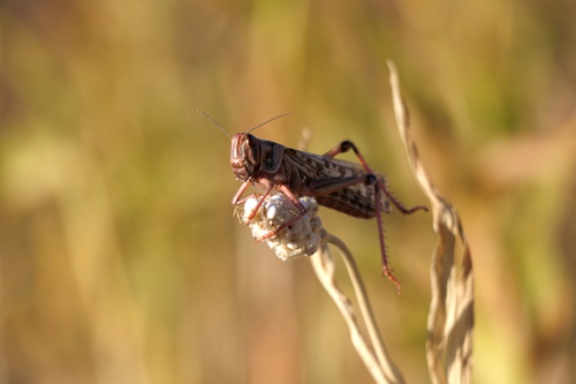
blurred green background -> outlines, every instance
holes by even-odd
[[[3,0],[0,9],[0,383],[355,383],[372,381],[352,347],[344,322],[314,277],[307,259],[282,264],[265,245],[253,243],[249,231],[235,220],[230,200],[239,186],[229,167],[229,139],[195,111],[203,110],[233,133],[247,129],[277,114],[290,111],[295,113],[258,129],[257,136],[295,147],[305,126],[314,133],[308,150],[321,154],[345,138],[354,140],[374,167],[387,175],[392,189],[407,206],[426,203],[411,175],[393,119],[386,58],[396,62],[422,157],[439,190],[458,207],[472,248],[476,279],[475,382],[480,383],[568,383],[576,381],[576,283],[576,1],[554,1],[296,1]],[[388,249],[404,293],[397,298],[393,285],[381,277],[376,224],[325,210],[320,211],[326,228],[343,239],[357,256],[388,348],[410,383],[428,383],[424,350],[429,299],[429,261],[436,242],[428,213],[405,217],[395,213],[385,218]]]

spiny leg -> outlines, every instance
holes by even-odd
[[[379,241],[381,252],[382,270],[382,274],[395,284],[397,294],[401,294],[401,286],[397,279],[393,275],[389,265],[386,249],[384,237],[384,229],[382,220],[381,209],[380,189],[379,185],[375,184],[374,186],[375,192],[375,205],[377,225],[378,229]]]
[[[380,194],[384,193],[387,199],[403,214],[410,214],[421,209],[428,211],[426,207],[418,206],[411,208],[407,208],[397,199],[393,195],[386,187],[383,180],[374,175],[374,184],[375,209],[378,229],[382,263],[382,274],[390,280],[396,285],[397,293],[401,293],[401,287],[398,281],[393,275],[390,269],[386,249],[384,237],[384,229],[381,214],[382,211]],[[351,141],[345,140],[324,155],[328,157],[333,158],[339,154],[346,152],[352,149],[357,157],[364,171],[373,176],[374,172],[370,167],[356,146]]]

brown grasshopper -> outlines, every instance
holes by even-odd
[[[355,145],[350,141],[345,140],[323,155],[319,155],[289,148],[277,143],[256,138],[250,132],[273,120],[288,115],[284,114],[272,118],[243,133],[237,133],[231,137],[231,148],[230,161],[233,172],[237,179],[244,182],[232,199],[232,204],[236,206],[242,202],[241,197],[250,185],[265,190],[258,203],[244,223],[249,224],[260,208],[265,199],[274,189],[282,193],[290,199],[298,211],[292,219],[257,240],[262,241],[275,235],[304,216],[306,210],[297,199],[302,196],[310,196],[315,198],[319,204],[336,210],[354,217],[369,219],[376,217],[379,235],[382,263],[382,273],[395,284],[399,293],[401,286],[390,270],[385,246],[381,213],[390,213],[390,203],[404,214],[410,214],[420,209],[428,211],[426,207],[420,206],[406,208],[393,196],[386,186],[385,178],[372,170]],[[335,158],[338,154],[348,152],[351,148],[361,164],[357,164]],[[230,137],[227,131],[206,114],[198,111],[226,133]]]

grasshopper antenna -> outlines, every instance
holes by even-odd
[[[248,130],[244,135],[244,136],[249,134],[249,133],[262,126],[270,122],[280,118],[284,117],[293,113],[294,112],[287,112],[273,117],[267,120]]]
[[[231,136],[225,128],[223,127],[207,114],[200,110],[197,110],[196,112],[202,115],[215,125],[217,127],[224,132],[229,139],[232,139]]]

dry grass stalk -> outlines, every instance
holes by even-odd
[[[353,345],[369,371],[377,383],[404,383],[401,373],[391,359],[385,347],[377,327],[364,285],[352,254],[344,243],[337,237],[327,234],[324,242],[316,254],[311,257],[312,264],[319,280],[333,300],[340,311],[349,328]],[[369,336],[369,343],[362,332],[356,319],[354,308],[349,300],[338,287],[334,277],[335,265],[327,244],[335,245],[340,251],[349,276],[352,282],[360,311]]]
[[[411,167],[421,188],[430,201],[433,215],[433,227],[440,238],[432,259],[431,274],[432,297],[428,321],[427,359],[430,374],[434,383],[470,383],[472,368],[472,340],[474,324],[474,308],[473,271],[470,250],[456,209],[438,193],[430,181],[418,154],[417,148],[410,134],[408,112],[401,95],[398,77],[394,64],[389,60],[390,78],[394,109],[398,128],[407,152]],[[463,249],[460,254],[455,251],[459,242]]]

